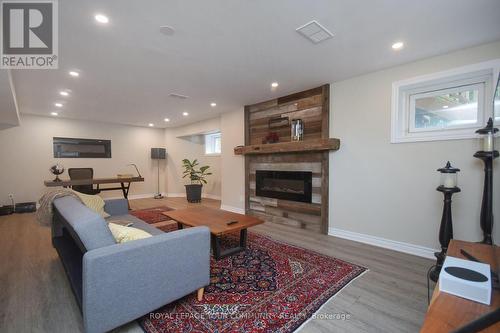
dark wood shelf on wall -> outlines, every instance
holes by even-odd
[[[338,150],[340,147],[340,140],[335,138],[331,138],[329,139],[309,140],[305,141],[287,142],[268,144],[264,144],[244,146],[239,146],[234,148],[234,153],[237,155],[260,154],[283,153],[298,152],[302,152]]]

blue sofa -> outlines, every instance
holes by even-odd
[[[166,233],[129,214],[126,199],[110,200],[106,201],[105,210],[110,216],[107,221],[119,220],[132,222],[134,228],[139,228],[153,235],[153,237],[117,244],[103,218],[73,197],[67,196],[53,200],[54,216],[52,226],[52,244],[57,251],[62,262],[78,304],[82,312],[84,327],[87,333],[105,332],[131,321],[208,285],[210,272],[210,235],[208,227],[197,227]]]

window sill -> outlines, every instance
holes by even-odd
[[[458,140],[471,139],[475,139],[479,138],[479,135],[475,133],[475,129],[469,129],[470,133],[460,133],[462,134],[456,133],[444,134],[441,132],[436,135],[423,136],[411,137],[413,136],[393,137],[390,142],[394,144],[400,143],[423,142],[441,141]]]

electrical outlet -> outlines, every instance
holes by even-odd
[[[8,197],[11,199],[15,198],[14,197],[14,195],[12,194],[8,194]]]

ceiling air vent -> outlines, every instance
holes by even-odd
[[[309,22],[302,26],[296,29],[297,32],[312,42],[312,43],[317,44],[325,40],[329,39],[333,37],[333,33],[332,33],[315,20]]]
[[[175,93],[170,93],[169,96],[173,98],[183,99],[187,99],[189,98],[188,96]]]

